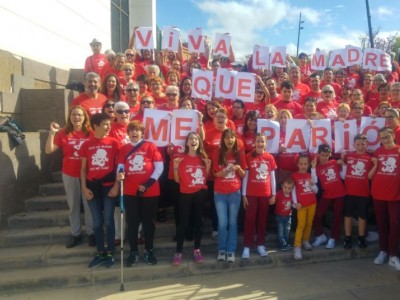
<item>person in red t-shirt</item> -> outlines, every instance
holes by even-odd
[[[121,87],[119,81],[119,80],[115,74],[108,74],[104,79],[101,85],[100,89],[100,93],[104,95],[107,99],[113,99],[116,101],[124,100],[125,98],[122,91],[121,92]]]
[[[292,175],[295,185],[292,191],[293,202],[297,210],[297,223],[294,246],[294,259],[299,260],[303,259],[301,251],[301,246],[308,251],[312,250],[312,247],[309,241],[310,239],[311,231],[316,209],[316,198],[315,194],[319,191],[316,185],[317,179],[315,173],[317,159],[315,156],[311,163],[312,170],[311,175],[308,171],[310,164],[309,156],[305,154],[299,156],[297,163],[298,171],[293,173]]]
[[[79,95],[71,101],[70,107],[78,105],[82,106],[86,111],[89,117],[96,113],[100,113],[107,98],[103,95],[99,93],[100,82],[100,78],[98,74],[93,72],[90,72],[85,75],[85,92]]]
[[[312,73],[309,78],[310,92],[303,97],[301,105],[302,104],[304,104],[304,100],[310,97],[312,97],[316,98],[317,103],[321,102],[323,100],[321,96],[320,81],[320,76],[317,74],[319,73]]]
[[[334,82],[334,73],[332,68],[330,67],[326,67],[323,73],[323,79],[320,83],[320,87],[322,90],[324,86],[328,85],[332,86],[334,90],[336,95],[340,95],[341,93],[341,85],[337,84],[339,83]]]
[[[195,131],[188,134],[185,143],[185,150],[183,156],[174,159],[174,177],[176,182],[180,185],[179,206],[179,215],[180,219],[176,238],[177,242],[176,249],[176,253],[171,264],[177,266],[182,263],[182,254],[184,240],[191,218],[193,222],[194,238],[194,249],[193,256],[196,263],[200,263],[205,262],[200,250],[202,234],[202,223],[204,200],[207,195],[207,189],[206,180],[211,168],[211,160],[207,158],[207,154],[205,153],[202,141],[199,135]]]
[[[258,133],[255,137],[255,149],[246,155],[246,164],[248,168],[245,173],[243,181],[242,194],[243,204],[245,211],[244,234],[244,246],[242,258],[247,260],[250,256],[250,247],[253,245],[254,239],[255,228],[257,228],[257,250],[260,256],[268,256],[265,246],[265,237],[266,227],[269,209],[269,205],[275,203],[276,188],[275,173],[276,165],[275,160],[271,154],[266,152],[267,138],[263,133]]]
[[[105,55],[101,53],[101,49],[102,45],[101,42],[94,38],[90,44],[93,53],[94,54],[86,58],[84,68],[84,74],[91,72],[94,72],[98,74],[100,73],[102,69],[107,63],[107,59]]]
[[[138,121],[133,121],[128,124],[127,131],[131,143],[122,146],[118,156],[118,170],[122,170],[117,175],[117,181],[123,180],[124,192],[124,199],[128,228],[128,232],[127,236],[130,246],[130,253],[126,261],[126,265],[130,267],[135,265],[139,261],[138,244],[138,233],[139,225],[142,223],[145,243],[144,261],[151,265],[158,263],[153,253],[153,245],[155,230],[153,219],[157,209],[157,205],[160,194],[160,186],[158,180],[163,171],[163,159],[156,145],[150,142],[143,141],[144,129],[143,124]]]
[[[273,104],[281,99],[281,95],[278,93],[277,88],[277,83],[275,79],[273,78],[267,78],[265,84],[268,90],[269,94],[269,103],[271,103]]]
[[[139,92],[139,87],[137,83],[135,82],[129,82],[127,85],[125,90],[126,96],[125,100],[129,107],[130,111],[130,115],[131,119],[136,115],[139,113],[140,107],[140,100],[138,96]]]
[[[329,85],[325,85],[322,89],[322,97],[323,101],[319,102],[316,107],[317,112],[318,112],[323,115],[323,117],[332,120],[330,121],[334,121],[337,119],[337,115],[336,110],[338,105],[335,98],[336,97],[335,92],[333,87]]]
[[[115,139],[108,136],[111,126],[111,121],[108,115],[101,113],[91,116],[91,125],[94,130],[94,136],[84,143],[81,148],[81,156],[82,160],[81,169],[81,186],[84,198],[88,200],[88,204],[93,218],[93,226],[95,237],[97,250],[97,254],[89,264],[90,269],[103,264],[107,267],[111,267],[115,264],[113,254],[115,249],[114,240],[115,236],[114,213],[115,204],[118,193],[119,186],[115,178],[115,174],[116,156],[120,146],[119,142]],[[106,229],[106,242],[104,239],[104,226]],[[107,249],[104,245],[107,244]]]
[[[308,57],[306,53],[303,52],[299,54],[298,59],[299,66],[301,74],[301,82],[305,84],[309,84],[310,76],[312,72],[311,71],[311,67],[309,63],[308,62]]]
[[[395,144],[394,133],[392,129],[388,127],[384,127],[379,130],[379,136],[382,146],[375,151],[374,157],[377,161],[378,166],[375,174],[372,179],[371,192],[374,204],[374,209],[378,226],[379,242],[379,254],[375,259],[374,263],[380,265],[384,263],[389,258],[389,265],[394,267],[400,271],[400,263],[398,255],[399,240],[400,234],[400,171],[400,146]]]
[[[66,126],[61,130],[59,124],[52,122],[50,125],[50,130],[46,144],[45,149],[46,154],[54,153],[57,149],[61,149],[63,154],[62,178],[65,189],[67,201],[69,209],[69,219],[71,230],[71,236],[66,245],[67,248],[71,248],[81,243],[81,223],[80,218],[81,188],[79,178],[80,178],[81,160],[79,151],[83,143],[89,139],[91,133],[91,129],[88,116],[85,110],[82,106],[72,106],[69,112]],[[88,235],[89,246],[95,246],[93,230],[93,221],[87,201],[84,197],[82,201],[84,208],[86,231]]]
[[[149,83],[151,91],[151,95],[152,95],[155,101],[157,107],[166,103],[167,102],[167,98],[164,92],[163,91],[163,80],[159,77],[150,77],[149,79]]]
[[[386,126],[392,129],[394,133],[395,139],[395,143],[399,145],[400,145],[400,127],[399,110],[398,110],[394,108],[388,108],[385,113],[386,122]]]
[[[282,99],[274,103],[274,106],[279,110],[286,109],[290,111],[292,115],[302,114],[302,108],[300,104],[296,101],[292,100],[294,88],[292,83],[290,81],[286,81],[281,84],[281,91]]]
[[[357,134],[354,138],[354,143],[353,145],[355,152],[348,153],[344,152],[341,155],[341,159],[343,171],[341,174],[343,177],[347,194],[344,204],[344,224],[345,232],[344,249],[352,249],[352,240],[351,236],[352,226],[352,219],[354,215],[358,215],[358,236],[357,240],[359,248],[366,248],[367,246],[365,238],[367,222],[366,221],[368,213],[368,205],[370,194],[370,180],[376,171],[377,165],[377,160],[372,160],[370,155],[366,154],[367,144],[367,137],[362,134]]]
[[[302,99],[310,92],[310,88],[308,85],[301,82],[301,77],[300,68],[296,66],[294,66],[290,68],[289,72],[290,80],[293,85],[293,90],[292,101],[302,103]],[[280,92],[282,93],[282,89]]]
[[[289,177],[284,180],[281,185],[281,189],[276,193],[275,202],[275,216],[278,236],[279,248],[281,251],[285,251],[291,249],[289,242],[289,235],[291,224],[292,205],[293,203],[292,190],[294,186],[294,182],[292,178]]]
[[[343,219],[343,199],[346,194],[346,191],[341,180],[340,171],[340,167],[337,161],[329,159],[332,153],[332,150],[330,146],[326,144],[321,144],[318,148],[319,163],[315,170],[323,192],[321,197],[318,202],[317,207],[314,224],[314,229],[316,238],[312,245],[318,247],[327,242],[326,249],[333,249],[335,246],[335,242],[340,239],[341,230]],[[331,204],[333,204],[334,212],[334,218],[331,233],[329,241],[323,232],[323,217]]]
[[[239,148],[237,134],[231,129],[225,129],[222,134],[220,141],[220,146],[219,150],[214,152],[213,157],[213,175],[215,179],[214,194],[215,207],[218,215],[218,253],[217,260],[222,261],[235,262],[235,253],[237,245],[237,220],[240,203],[240,196],[241,180],[245,174],[246,164],[244,151]]]
[[[243,126],[244,128],[246,114],[245,113],[245,106],[243,101],[238,99],[236,99],[233,103],[231,113],[232,119],[239,134],[243,135]]]
[[[115,101],[111,99],[110,100],[106,100],[106,102],[104,104],[101,112],[107,114],[113,122],[115,119],[115,110],[114,112]]]
[[[255,150],[255,139],[257,132],[257,119],[261,118],[260,114],[256,111],[250,111],[246,114],[242,137],[245,149],[245,153],[249,153]]]
[[[126,61],[126,57],[124,53],[119,52],[115,54],[115,58],[112,64],[108,64],[104,66],[100,73],[101,81],[103,82],[107,75],[112,74],[114,74],[118,77],[116,78],[120,78],[124,77],[124,73],[122,70],[122,68]]]

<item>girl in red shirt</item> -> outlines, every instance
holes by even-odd
[[[379,239],[379,245],[380,251],[374,262],[376,264],[383,264],[387,259],[389,254],[389,265],[400,271],[400,263],[398,253],[400,230],[400,167],[400,146],[395,144],[394,137],[394,133],[392,129],[388,127],[384,127],[379,130],[379,136],[382,146],[375,151],[373,160],[377,160],[378,168],[372,179],[371,192],[374,204],[374,208],[378,227]]]
[[[172,264],[178,267],[182,262],[182,253],[185,234],[189,225],[190,218],[193,218],[194,236],[194,250],[193,255],[196,263],[202,263],[204,259],[200,251],[200,247],[202,234],[202,222],[204,201],[207,195],[207,187],[206,183],[208,174],[211,166],[211,160],[207,158],[207,154],[205,153],[202,141],[199,135],[194,132],[190,132],[187,137],[185,144],[185,150],[183,156],[174,159],[174,177],[176,182],[180,184],[179,207],[179,216],[180,218],[176,238],[177,242],[176,251]]]
[[[245,152],[248,153],[253,152],[255,148],[255,142],[257,131],[257,119],[262,117],[260,115],[257,111],[249,111],[246,115],[244,124],[242,137],[244,144],[245,148]]]
[[[276,191],[275,170],[277,168],[274,157],[266,151],[267,138],[264,134],[258,133],[255,138],[255,149],[246,155],[246,163],[248,167],[243,180],[242,197],[245,210],[244,237],[244,248],[242,258],[247,259],[250,257],[250,248],[254,241],[254,235],[255,227],[257,227],[257,249],[260,256],[267,256],[268,254],[264,245],[267,220],[269,209],[269,204],[274,204]]]
[[[240,197],[241,179],[245,174],[246,165],[244,151],[240,150],[236,133],[231,129],[225,129],[222,134],[220,142],[220,149],[214,152],[213,159],[213,174],[215,179],[214,192],[214,200],[218,218],[218,252],[217,261],[223,261],[234,262],[237,243],[237,218],[240,205]]]

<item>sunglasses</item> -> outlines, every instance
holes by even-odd
[[[105,103],[105,108],[109,108],[114,107],[115,104],[113,103],[107,103],[106,105]]]
[[[143,100],[142,99],[141,104],[151,104],[155,102],[147,100]]]
[[[126,89],[127,92],[138,92],[138,89]]]
[[[128,57],[133,57],[134,55],[135,54],[131,54],[129,53],[125,55]]]
[[[175,97],[178,95],[175,93],[166,93],[166,96],[169,97]]]
[[[330,93],[328,94],[333,94],[333,91],[330,91],[326,90],[324,91],[323,92],[323,93],[327,94]]]
[[[130,112],[130,110],[129,109],[126,109],[122,110],[116,110],[116,113],[119,114],[124,114],[122,113],[129,114]]]

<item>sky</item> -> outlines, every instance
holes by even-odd
[[[300,35],[299,52],[311,53],[317,48],[328,50],[343,48],[347,45],[359,46],[359,36],[368,33],[368,25],[365,0],[332,0],[328,1],[314,0],[304,1],[283,0],[157,0],[157,27],[170,26],[176,26],[181,29],[181,34],[183,41],[187,41],[187,31],[201,26],[204,33],[213,39],[216,33],[230,33],[232,37],[231,42],[235,52],[236,58],[243,58],[246,54],[251,54],[254,45],[269,46],[287,46],[287,54],[296,55],[299,18],[300,12],[304,21]],[[398,18],[400,11],[400,5],[388,5],[398,1],[369,0],[372,29],[380,29],[381,36],[385,37],[399,31]]]

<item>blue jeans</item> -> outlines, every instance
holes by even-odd
[[[115,234],[114,213],[116,198],[110,198],[108,194],[112,186],[101,186],[101,198],[97,198],[95,197],[87,201],[93,218],[93,228],[95,236],[97,251],[100,252],[105,252],[104,239],[104,226],[105,226],[107,235],[106,239],[107,243],[107,252],[114,252],[115,248],[114,243]]]
[[[278,234],[279,243],[282,245],[287,245],[288,243],[290,227],[291,227],[291,216],[285,216],[275,215],[276,219],[277,228]]]
[[[234,253],[236,249],[237,243],[237,218],[241,200],[240,190],[232,193],[226,194],[214,193],[214,200],[217,214],[218,218],[218,251],[225,251],[228,253]]]

